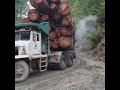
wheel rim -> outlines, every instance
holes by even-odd
[[[18,65],[19,66],[15,66],[15,79],[20,78],[23,76],[24,72],[24,68],[22,66]]]

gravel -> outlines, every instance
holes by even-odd
[[[86,57],[79,54],[78,53],[76,60],[75,58],[73,67],[67,68],[67,69],[62,71],[60,70],[49,70],[45,72],[40,73],[38,72],[37,71],[32,73],[26,81],[18,83],[15,84],[15,90],[105,90],[105,63],[101,61],[94,61]]]

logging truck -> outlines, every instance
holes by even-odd
[[[73,64],[73,60],[75,56],[75,51],[74,47],[75,41],[73,38],[74,41],[72,46],[71,47],[64,50],[51,50],[49,43],[49,23],[47,22],[44,22],[40,23],[24,23],[16,24],[15,27],[15,82],[18,82],[26,80],[29,75],[31,69],[32,70],[39,70],[41,72],[46,71],[48,66],[54,65],[57,69],[59,69],[63,70],[67,68],[67,67],[71,67]],[[23,27],[31,27],[35,29],[25,30],[20,28],[22,28]],[[36,30],[35,28],[37,28]]]

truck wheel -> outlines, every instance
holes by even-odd
[[[64,56],[61,56],[60,63],[58,64],[58,68],[61,70],[65,70],[67,66],[67,64],[66,60]]]
[[[73,52],[73,57],[75,60],[76,56],[76,52]]]
[[[72,57],[68,57],[67,63],[67,67],[69,67],[73,66],[73,58]]]
[[[15,82],[19,82],[23,81],[28,77],[29,73],[29,68],[28,64],[24,61],[19,61],[15,62]]]

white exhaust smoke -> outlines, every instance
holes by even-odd
[[[93,16],[91,15],[87,17],[86,17],[79,21],[77,25],[76,26],[76,41],[77,39],[76,47],[78,48],[82,48],[82,44],[85,44],[86,40],[85,35],[88,31],[93,30],[96,24],[97,18],[97,16]]]

